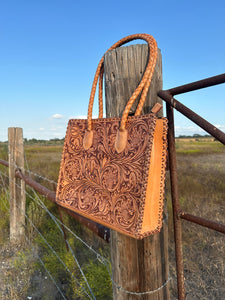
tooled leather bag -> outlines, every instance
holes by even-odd
[[[124,38],[113,45],[108,51],[116,48],[132,40],[143,39],[148,43],[150,55],[145,72],[139,85],[127,103],[121,118],[103,118],[102,91],[102,82],[104,70],[104,55],[99,64],[94,79],[89,103],[87,120],[71,119],[68,124],[61,163],[57,188],[56,199],[57,203],[83,216],[129,236],[139,239],[160,231],[162,224],[162,217],[166,160],[167,138],[167,118],[156,118],[157,108],[154,107],[150,114],[140,115],[149,87],[157,59],[157,44],[152,36],[145,34],[136,34]],[[92,120],[92,111],[95,93],[98,80],[99,80],[99,118]],[[131,107],[140,93],[141,97],[134,116],[128,116]]]

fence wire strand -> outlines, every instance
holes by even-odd
[[[58,222],[67,229],[70,233],[84,244],[90,250],[96,255],[97,260],[101,263],[106,266],[108,272],[112,283],[117,289],[122,291],[128,294],[140,296],[143,295],[151,294],[155,293],[159,291],[166,286],[171,279],[170,276],[167,281],[158,288],[157,289],[144,292],[133,292],[125,289],[116,283],[113,279],[111,275],[111,272],[109,268],[109,263],[107,259],[106,259],[96,251],[84,241],[79,237],[64,224],[59,220],[55,221]],[[38,230],[35,226],[30,219],[27,221],[31,222],[31,223],[34,228],[38,233],[44,239],[48,246],[56,256],[59,260],[61,260],[55,252],[54,250],[48,243],[43,236]],[[67,271],[69,271],[72,277],[74,278],[73,275],[64,263],[63,264]],[[36,201],[34,197],[30,195],[28,196],[32,198],[35,200],[37,204],[42,205]],[[54,218],[52,219],[57,219],[57,218],[48,211],[48,213]],[[45,206],[41,200],[41,202],[44,205],[40,207],[44,208]],[[78,284],[79,285],[81,284],[75,280]],[[91,298],[90,298],[90,294],[88,299],[93,299]],[[26,213],[25,216],[27,218]],[[94,299],[96,299],[95,297],[94,295]]]
[[[35,251],[35,250],[32,245],[27,236],[24,233],[24,236],[27,242],[31,248],[32,250],[32,252],[37,258],[43,267],[50,278],[63,298],[63,299],[67,300],[67,298],[66,298],[61,290],[57,284],[53,277],[49,271],[46,267],[44,263],[40,257]]]
[[[70,274],[76,282],[80,287],[80,288],[84,290],[83,286],[81,285],[77,279],[76,279],[67,266],[61,259],[56,252],[48,242],[42,234],[37,228],[28,216],[19,206],[17,203],[16,205],[24,215],[27,220],[32,226],[35,230],[41,237],[48,247],[61,263]],[[95,299],[96,299],[89,284],[88,285],[87,279],[83,272],[77,259],[68,241],[67,242],[67,243],[75,261],[78,267],[79,271],[80,271],[89,290],[92,296],[92,298],[91,298],[89,294],[85,291],[85,294],[88,295],[89,299]],[[58,228],[59,228],[61,233],[63,234],[63,232],[59,225],[57,223]],[[5,175],[9,180],[10,180],[9,176]],[[30,197],[29,193],[26,192],[26,194]],[[20,188],[21,188],[17,183],[16,185]],[[1,170],[0,173],[2,174]]]
[[[114,286],[119,290],[123,291],[123,292],[128,294],[140,296],[143,295],[153,294],[159,291],[167,285],[171,279],[170,276],[167,281],[158,288],[157,289],[144,292],[135,292],[129,291],[125,289],[119,285],[113,280],[109,265],[110,265],[110,262],[89,245],[76,234],[49,211],[37,193],[32,187],[31,189],[32,191],[36,197],[36,199],[26,192],[27,195],[38,205],[47,212],[58,228],[62,234],[63,236],[63,232],[62,229],[59,225],[63,226],[70,233],[93,253],[95,254],[97,260],[106,267],[107,270],[111,281]],[[73,251],[70,244],[69,244],[67,240],[66,241],[66,242],[71,252],[80,271],[86,283],[93,298],[94,299],[96,299],[89,285],[85,276]],[[40,175],[34,172],[30,171],[27,159],[25,153],[24,156],[25,162],[27,167],[25,171],[29,172],[28,173],[43,179],[44,180],[54,184],[58,184],[56,182]],[[38,230],[34,225],[32,222],[32,225],[35,229],[40,234],[42,238],[44,238]],[[70,272],[70,274],[73,276],[69,269],[68,269],[66,265],[63,266]],[[14,165],[17,169],[18,167],[14,160]],[[89,294],[88,295],[90,299],[92,299]],[[9,176],[5,175],[6,176],[7,176],[9,180],[10,180]],[[53,253],[54,253],[54,249],[52,249]],[[58,253],[55,253],[56,257]],[[77,279],[74,280],[80,285],[76,280]],[[27,219],[26,215],[25,216]]]
[[[24,236],[27,242],[31,248],[32,250],[33,255],[35,255],[45,270],[49,277],[56,287],[59,292],[63,298],[63,299],[67,300],[60,288],[57,284],[53,277],[49,271],[46,267],[44,263],[40,257],[36,252],[33,247],[27,236],[24,233]],[[6,197],[8,200],[8,205],[10,201],[9,198],[9,194],[5,186],[5,185],[2,174],[0,172],[0,175],[3,185],[1,183],[0,186],[2,186],[5,192]],[[2,200],[2,201],[5,207],[8,211],[10,214],[10,209],[7,205],[3,199]]]
[[[91,289],[90,293],[91,293],[92,297],[88,294],[84,288],[75,277],[72,273],[67,266],[58,255],[54,249],[52,247],[41,233],[33,223],[26,213],[20,208],[18,204],[15,205],[18,207],[18,208],[24,215],[26,219],[32,226],[39,235],[41,237],[48,247],[57,258],[64,267],[65,268],[67,272],[69,272],[72,277],[78,285],[88,297],[90,299],[96,299]],[[84,274],[79,264],[77,259],[75,259],[76,262],[78,267],[81,272],[82,276]],[[10,179],[6,174],[5,176],[10,180]],[[1,175],[5,175],[0,171]],[[84,281],[86,277],[84,275]],[[87,285],[89,287],[90,287],[88,283]],[[72,250],[71,248],[70,246],[70,250]],[[74,258],[76,258],[75,256],[74,254]],[[27,192],[26,193],[27,195]]]

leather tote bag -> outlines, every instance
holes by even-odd
[[[127,103],[121,118],[103,118],[102,91],[102,81],[104,70],[104,55],[99,64],[94,79],[89,102],[87,120],[81,119],[70,119],[68,125],[64,145],[57,187],[56,200],[58,204],[83,216],[129,236],[139,239],[160,231],[162,224],[162,219],[167,143],[167,119],[155,117],[158,110],[157,104],[149,114],[141,115],[141,111],[147,94],[157,59],[157,44],[152,36],[145,34],[136,34],[124,38],[113,45],[108,51],[136,39],[143,39],[148,43],[149,51],[149,58],[145,72],[140,83]],[[92,111],[95,93],[98,80],[99,80],[99,118],[92,120]],[[131,107],[140,93],[141,97],[134,116],[128,116]]]

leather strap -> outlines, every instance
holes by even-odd
[[[121,119],[120,130],[126,129],[125,127],[128,115],[133,104],[140,93],[142,92],[142,95],[136,110],[135,115],[140,115],[143,106],[146,98],[149,87],[153,74],[157,58],[157,44],[155,40],[151,35],[145,34],[135,34],[126,37],[120,40],[107,50],[107,52],[111,50],[115,49],[133,40],[140,39],[145,40],[148,44],[150,51],[149,60],[144,74],[140,83],[130,98],[126,106]],[[92,129],[91,121],[92,117],[92,112],[97,83],[99,78],[99,118],[103,118],[103,108],[102,89],[102,85],[104,69],[104,55],[100,61],[97,68],[92,86],[91,93],[89,101],[88,114],[88,130]]]
[[[141,111],[145,101],[155,67],[157,58],[157,44],[155,40],[151,35],[145,34],[135,34],[126,37],[122,39],[117,42],[107,50],[107,52],[123,45],[129,42],[134,40],[139,39],[145,40],[148,44],[149,49],[150,53],[148,63],[144,74],[138,86],[128,101],[121,118],[120,127],[117,136],[115,146],[118,152],[122,152],[126,144],[126,124],[129,112],[138,95],[142,92],[142,94],[135,113],[136,116],[141,114]],[[92,113],[94,100],[96,89],[97,84],[99,78],[99,118],[103,118],[103,107],[102,90],[102,86],[104,70],[104,55],[99,63],[95,74],[90,96],[88,109],[88,113],[87,120],[88,118],[87,130],[83,142],[85,150],[89,149],[92,144],[93,135],[92,128]],[[121,144],[118,147],[117,144]]]

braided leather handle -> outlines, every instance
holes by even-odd
[[[144,74],[141,81],[136,89],[133,93],[128,102],[122,115],[119,131],[116,140],[116,144],[121,144],[121,140],[122,142],[123,146],[118,148],[116,145],[117,152],[121,152],[125,147],[127,135],[126,130],[126,124],[129,112],[138,95],[142,92],[141,98],[138,105],[136,110],[135,115],[140,115],[143,106],[145,101],[154,70],[157,58],[157,44],[155,40],[151,35],[145,34],[135,34],[126,37],[120,40],[107,50],[107,52],[123,45],[128,42],[133,41],[131,40],[141,39],[145,40],[148,44],[150,52],[148,63]],[[104,55],[100,61],[97,68],[92,86],[88,109],[88,127],[85,135],[83,144],[85,149],[89,149],[92,144],[93,137],[92,126],[92,114],[93,106],[97,83],[99,78],[99,117],[102,118],[103,114],[102,86],[102,84],[104,69],[103,65],[104,63]]]
[[[98,95],[99,101],[99,118],[102,118],[103,116],[103,100],[102,96],[103,92],[102,91],[103,82],[104,66],[104,62],[101,67],[99,78],[99,91]],[[136,109],[135,115],[140,115],[146,98],[149,88],[151,82],[152,76],[149,76],[149,77],[144,87],[142,92],[142,96]],[[154,63],[154,59],[153,54],[155,57],[155,62],[156,64],[157,55],[157,51],[156,54],[153,50],[151,46],[151,54],[150,52],[151,57],[148,59],[151,59],[151,62]],[[141,36],[146,35],[148,39],[149,37],[153,39],[150,35],[144,34],[140,34],[143,35]],[[153,71],[154,73],[154,68],[155,66],[154,64]],[[157,50],[157,44],[156,46],[156,52]],[[110,48],[107,52],[112,49]],[[136,101],[136,98],[135,99]]]
[[[137,97],[145,86],[140,100],[135,115],[140,115],[148,90],[151,81],[155,66],[157,57],[157,44],[155,40],[151,35],[145,34],[135,34],[126,37],[120,40],[107,50],[107,52],[123,45],[133,40],[138,39],[142,39],[147,42],[150,49],[150,55],[148,63],[145,72],[141,81],[139,85],[134,92],[129,100],[122,116],[120,129],[122,130],[125,129],[126,120],[130,110]],[[88,130],[92,129],[91,123],[93,106],[96,88],[99,76],[100,78],[99,83],[99,117],[101,118],[103,115],[102,87],[102,81],[104,69],[103,70],[104,56],[103,56],[100,61],[97,68],[94,79],[93,83],[90,97],[89,101],[88,114]]]

